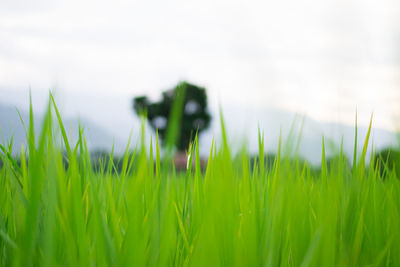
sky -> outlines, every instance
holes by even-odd
[[[207,88],[211,104],[246,107],[257,109],[274,108],[307,115],[318,121],[343,123],[353,126],[356,109],[360,125],[368,125],[370,114],[374,113],[374,126],[396,132],[400,127],[400,0],[251,0],[242,1],[232,0],[154,0],[138,1],[116,0],[0,0],[0,99],[14,104],[25,102],[29,88],[40,98],[55,88],[58,99],[67,114],[80,114],[101,123],[103,119],[112,123],[116,114],[128,113],[131,117],[130,98],[146,93],[155,99],[162,90],[170,88],[184,79]]]

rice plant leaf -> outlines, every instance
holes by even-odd
[[[70,146],[65,128],[59,111],[56,105],[53,95],[50,92],[50,97],[53,104],[53,108],[54,108],[59,125],[64,142],[65,147],[68,155],[68,159],[72,157],[72,152]]]

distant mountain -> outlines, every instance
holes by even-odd
[[[248,151],[253,154],[258,152],[258,125],[265,133],[265,150],[272,153],[277,152],[279,137],[282,132],[284,151],[295,151],[298,138],[301,132],[301,141],[297,151],[299,155],[318,165],[321,158],[322,142],[322,136],[325,136],[326,152],[328,157],[340,148],[341,138],[343,138],[343,150],[352,158],[354,146],[354,126],[337,123],[316,121],[309,117],[274,108],[258,107],[249,107],[233,105],[222,105],[225,123],[232,146],[236,151],[242,147],[244,141]],[[132,148],[138,143],[140,131],[140,121],[132,110],[131,102],[132,98],[126,95],[110,94],[104,95],[100,94],[76,93],[65,93],[56,100],[64,115],[68,113],[68,118],[64,122],[73,141],[77,139],[79,121],[74,114],[81,114],[86,119],[82,119],[81,124],[85,126],[85,132],[90,150],[111,150],[115,136],[115,153],[123,152],[130,136],[132,133]],[[24,142],[25,136],[23,128],[15,108],[9,105],[0,104],[0,137],[4,135],[4,140],[8,140],[13,132],[15,143],[20,144]],[[219,145],[221,135],[218,103],[210,103],[210,110],[213,116],[210,128],[200,136],[200,154],[204,157],[208,156],[213,136]],[[374,127],[371,133],[371,141],[376,149],[399,145],[396,133]],[[8,103],[12,103],[27,110],[29,102],[28,92],[0,91],[0,98]],[[37,114],[46,106],[47,93],[33,94],[34,107],[38,107]],[[361,152],[367,130],[365,125],[358,128],[358,150]],[[147,126],[146,137],[149,144],[151,135],[155,138],[153,131]],[[22,112],[22,116],[27,123],[28,119],[27,112]],[[288,139],[290,131],[292,133]]]
[[[13,136],[13,149],[14,153],[18,152],[22,144],[26,145],[26,136],[24,126],[28,127],[29,123],[29,113],[24,110],[19,110],[15,107],[0,103],[0,139],[1,143],[8,143]],[[89,150],[111,150],[113,143],[119,143],[119,140],[115,140],[107,130],[86,119],[71,118],[67,118],[62,120],[66,129],[69,141],[73,144],[77,142],[79,134],[79,124],[81,124],[84,130],[84,134],[87,140]],[[41,124],[43,118],[43,114],[34,114],[35,116],[34,121],[36,133],[40,132]],[[21,116],[18,115],[18,111]]]
[[[282,133],[282,141],[283,151],[294,154],[297,146],[297,141],[301,140],[297,150],[299,155],[316,164],[320,162],[322,150],[322,136],[324,136],[327,156],[330,156],[339,151],[342,137],[343,139],[343,151],[349,155],[353,155],[354,145],[354,137],[355,127],[337,123],[315,121],[309,117],[277,109],[267,109],[251,108],[232,106],[223,106],[224,121],[228,130],[228,134],[235,148],[239,150],[244,141],[250,153],[257,153],[258,149],[258,126],[264,132],[265,138],[265,150],[271,152],[276,152],[278,148],[279,137]],[[373,127],[371,133],[369,149],[372,143],[375,149],[381,149],[386,147],[399,145],[396,133],[382,129]],[[207,151],[214,135],[218,141],[221,133],[218,109],[212,110],[213,120],[211,127],[201,138],[202,147]],[[361,153],[368,128],[364,126],[358,126],[358,151]]]

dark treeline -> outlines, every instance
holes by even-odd
[[[103,173],[118,174],[122,172],[125,157],[113,155],[105,151],[96,151],[90,154],[90,159],[92,170],[96,173]],[[373,163],[375,168],[379,171],[380,176],[383,177],[388,173],[394,172],[399,179],[400,177],[400,151],[387,148],[376,153]],[[296,166],[301,168],[305,165],[307,165],[311,171],[317,175],[320,171],[320,166],[313,166],[305,160],[301,158],[292,159],[288,158],[284,158],[284,161],[288,163],[292,166]],[[264,155],[264,165],[267,170],[271,170],[274,166],[276,159],[276,155],[272,153],[268,153]],[[332,168],[335,168],[340,160],[339,156],[327,158],[326,163],[328,171]],[[131,153],[127,156],[133,167],[138,163],[140,152]],[[259,164],[259,157],[255,155],[247,158],[250,169],[251,169],[257,164]],[[352,167],[352,163],[345,155],[341,162],[345,164],[341,167],[351,169]],[[68,169],[70,163],[69,162],[67,154],[63,153],[63,162],[66,169]],[[239,155],[233,159],[233,163],[238,165],[242,164],[243,159],[241,155]],[[175,164],[176,171],[182,171],[186,170],[186,163],[184,164]],[[0,169],[2,169],[4,165],[4,160],[6,156],[4,154],[0,154]],[[13,159],[20,168],[21,164],[21,159],[17,157]],[[202,169],[205,170],[206,164],[206,159],[201,159],[205,164],[201,165]],[[81,159],[78,155],[78,160],[81,161]],[[193,163],[191,167],[195,167]],[[28,159],[26,163],[28,165]]]

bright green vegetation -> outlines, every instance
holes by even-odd
[[[394,171],[383,166],[383,173],[373,166],[365,166],[368,133],[363,152],[356,157],[358,163],[354,167],[348,166],[342,152],[328,168],[323,150],[321,169],[317,171],[299,160],[288,160],[279,152],[271,169],[264,164],[264,143],[262,133],[259,138],[260,148],[258,160],[251,164],[249,155],[244,151],[237,156],[230,155],[225,131],[220,145],[214,144],[205,170],[201,172],[198,147],[196,141],[189,152],[195,163],[184,172],[175,172],[169,163],[161,160],[158,139],[149,144],[140,143],[133,156],[127,150],[121,173],[114,172],[112,164],[99,171],[93,171],[83,132],[77,144],[69,144],[58,112],[52,104],[56,120],[52,120],[49,112],[37,137],[33,123],[27,124],[28,148],[20,153],[21,165],[11,155],[11,146],[1,147],[1,158],[4,164],[0,171],[0,266],[212,266],[400,266],[400,182]],[[63,163],[64,149],[67,153],[68,167]],[[60,146],[58,131],[64,139]]]

